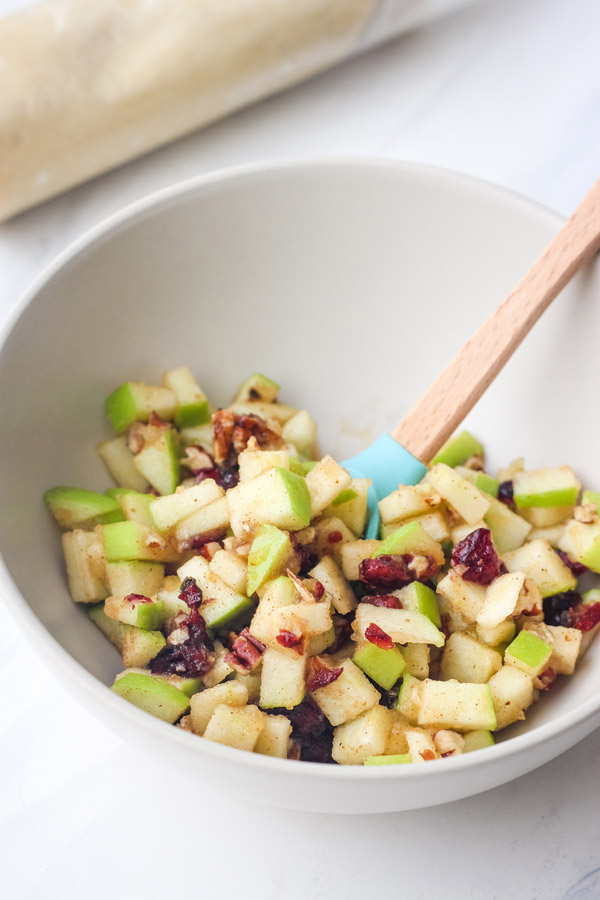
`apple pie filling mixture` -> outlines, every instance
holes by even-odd
[[[380,539],[366,539],[368,479],[353,477],[330,456],[318,456],[316,424],[309,414],[278,401],[279,386],[262,374],[251,375],[241,386],[228,407],[215,411],[187,366],[165,372],[161,386],[128,381],[107,398],[106,410],[116,436],[99,444],[97,451],[116,485],[103,492],[58,486],[45,493],[46,504],[60,526],[70,596],[120,652],[124,667],[112,684],[112,691],[154,716],[213,742],[279,758],[356,765],[417,764],[493,745],[495,733],[524,718],[527,710],[564,675],[571,675],[600,626],[600,590],[593,587],[589,573],[600,573],[600,494],[584,490],[569,465],[527,471],[519,459],[493,476],[485,470],[483,447],[465,430],[438,452],[421,484],[399,487],[379,502]]]

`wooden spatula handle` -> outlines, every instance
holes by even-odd
[[[392,433],[392,437],[419,459],[427,463],[460,424],[511,356],[540,316],[581,267],[600,247],[600,181],[599,179],[570,218],[513,291],[467,342]]]

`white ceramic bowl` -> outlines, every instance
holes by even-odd
[[[107,687],[121,667],[117,653],[67,596],[58,532],[41,500],[45,488],[64,483],[103,489],[109,483],[93,447],[109,430],[103,414],[103,399],[119,383],[130,378],[157,382],[163,369],[187,362],[215,402],[226,403],[239,380],[260,368],[282,384],[285,401],[310,408],[319,421],[322,446],[340,458],[353,454],[397,421],[467,337],[517,281],[562,223],[557,215],[495,187],[441,171],[389,162],[341,162],[258,166],[220,173],[168,189],[112,217],[70,248],[43,274],[20,302],[0,353],[1,490],[0,549],[3,555],[2,594],[53,670],[82,702],[118,733],[176,767],[256,801],[322,812],[382,812],[431,805],[470,795],[517,777],[561,753],[600,723],[600,647],[592,648],[578,672],[536,706],[514,737],[484,751],[421,766],[364,769],[275,760],[211,744],[155,719],[115,696]],[[600,322],[599,271],[586,271],[549,310],[471,416],[468,424],[489,448],[492,466],[523,454],[530,466],[571,462],[590,486],[600,487],[599,434],[594,371]]]

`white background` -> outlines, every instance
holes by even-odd
[[[533,774],[483,795],[437,808],[395,815],[346,818],[241,807],[223,788],[221,805],[206,805],[201,789],[180,773],[150,762],[101,726],[52,678],[0,606],[0,727],[2,731],[0,799],[0,897],[5,898],[174,898],[290,898],[375,897],[579,900],[600,898],[600,844],[598,833],[599,732]],[[467,10],[413,34],[78,189],[0,228],[0,312],[4,315],[33,276],[73,238],[112,211],[152,190],[194,174],[246,161],[296,156],[370,155],[422,161],[467,172],[514,189],[567,214],[600,173],[600,6],[592,0],[498,0]],[[0,15],[24,4],[25,0],[0,0]]]

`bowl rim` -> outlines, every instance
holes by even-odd
[[[113,719],[129,720],[150,737],[165,741],[168,735],[182,747],[232,764],[245,765],[249,770],[277,772],[301,781],[306,777],[347,782],[357,780],[436,780],[447,773],[491,765],[495,759],[514,757],[574,728],[600,710],[600,696],[588,699],[549,722],[487,748],[485,754],[471,753],[444,759],[444,766],[383,766],[379,767],[345,766],[282,759],[242,751],[208,741],[198,741],[197,737],[156,718],[119,697],[68,653],[37,617],[17,587],[0,552],[0,586],[2,599],[32,645],[39,650],[42,660],[58,671],[59,679],[70,688],[74,681],[79,690],[72,690],[78,700],[83,693],[109,712]],[[146,212],[165,208],[174,201],[203,192],[216,186],[282,174],[315,173],[319,170],[354,169],[367,177],[375,170],[403,176],[418,176],[432,184],[447,183],[483,196],[486,200],[519,208],[528,216],[558,231],[565,220],[560,214],[514,191],[472,176],[440,167],[379,157],[332,156],[323,158],[276,159],[221,168],[173,183],[136,200],[99,221],[74,240],[43,268],[21,295],[5,318],[0,334],[0,356],[4,349],[18,320],[50,280],[77,257],[122,226],[133,227]]]

